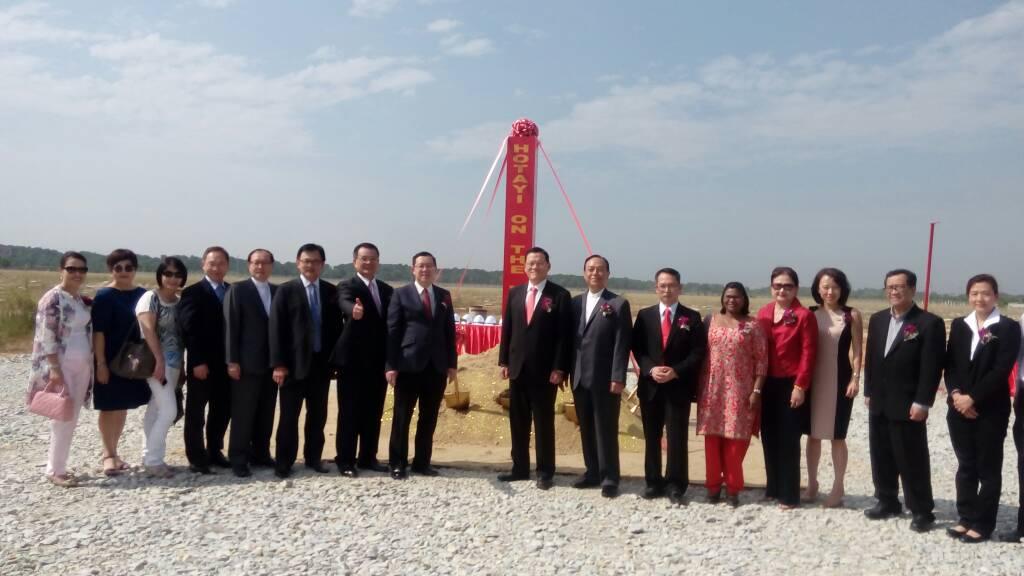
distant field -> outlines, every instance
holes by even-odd
[[[0,352],[25,351],[30,348],[33,317],[36,303],[41,294],[58,282],[57,271],[0,270]],[[459,313],[466,313],[470,307],[483,307],[489,314],[500,315],[501,296],[499,286],[464,285],[456,291],[454,284],[443,284],[453,291],[453,304]],[[719,294],[683,294],[681,299],[684,304],[699,310],[704,314],[719,308]],[[933,301],[930,309],[948,320],[970,312],[966,303],[954,301]],[[656,296],[653,292],[639,292],[627,291],[622,294],[630,301],[634,312],[657,302]],[[109,275],[102,270],[88,274],[85,293],[91,295],[108,281]],[[885,300],[853,300],[849,303],[867,314],[887,307]],[[143,286],[155,286],[155,278],[148,273],[141,273],[137,278]],[[752,302],[752,311],[766,303],[768,299],[755,297]],[[273,281],[282,283],[293,276],[274,276]],[[190,283],[202,277],[195,271],[191,271]],[[803,303],[808,305],[813,303],[808,300]],[[1020,312],[1015,308],[1014,316]]]

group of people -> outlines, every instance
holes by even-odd
[[[842,505],[850,414],[863,377],[876,505],[864,512],[872,520],[900,515],[899,481],[915,532],[928,530],[934,522],[926,420],[944,372],[948,396],[948,425],[959,466],[956,475],[958,521],[947,533],[964,542],[982,542],[993,535],[1001,488],[1003,445],[1012,405],[1006,386],[1021,350],[1021,325],[999,312],[997,279],[982,273],[966,284],[972,314],[954,320],[947,345],[944,320],[915,306],[916,276],[904,268],[887,273],[884,284],[890,307],[871,316],[865,335],[862,313],[846,304],[852,288],[844,272],[831,267],[818,271],[809,290],[817,306],[805,308],[798,299],[799,279],[794,269],[780,266],[770,273],[772,301],[751,316],[748,292],[740,282],[725,284],[719,309],[704,317],[679,302],[683,284],[678,270],[664,267],[654,275],[658,304],[638,311],[634,322],[629,301],[607,289],[611,264],[600,254],[586,257],[582,273],[588,289],[576,297],[547,278],[552,265],[548,252],[536,246],[525,253],[527,283],[510,288],[502,318],[499,363],[502,378],[510,379],[511,469],[497,477],[506,482],[530,479],[531,426],[535,437],[537,488],[550,489],[555,471],[554,403],[558,389],[569,384],[579,425],[585,472],[571,484],[576,488],[599,488],[605,498],[619,495],[618,417],[631,354],[639,367],[638,395],[645,436],[645,488],[641,496],[684,503],[688,485],[687,442],[691,405],[696,402],[697,432],[705,437],[707,499],[737,505],[744,483],[742,464],[752,436],[761,434],[767,481],[765,497],[788,509],[817,498],[821,440],[829,440],[835,474],[824,507]],[[106,258],[112,281],[91,300],[80,293],[88,267],[84,255],[69,251],[60,258],[61,282],[39,300],[28,402],[41,390],[58,390],[74,404],[70,420],[52,420],[47,478],[61,486],[76,484],[66,465],[79,410],[91,396],[99,414],[103,473],[117,476],[129,467],[117,452],[127,410],[145,405],[143,469],[156,478],[175,474],[165,461],[166,436],[175,419],[182,417],[189,470],[205,475],[222,466],[245,478],[254,466],[273,467],[277,477],[288,478],[298,457],[300,413],[305,406],[303,465],[319,473],[329,472],[323,457],[330,380],[337,376],[338,410],[335,465],[342,476],[357,477],[360,469],[387,473],[399,481],[411,473],[436,476],[431,460],[434,429],[446,384],[458,380],[454,312],[450,292],[436,285],[437,261],[428,251],[412,257],[413,282],[396,289],[376,278],[381,258],[375,245],[361,242],[352,252],[356,275],[335,286],[320,277],[326,258],[323,247],[305,243],[296,254],[297,278],[276,286],[269,281],[276,260],[268,249],[248,253],[249,280],[227,283],[228,251],[213,245],[202,256],[203,279],[186,288],[187,267],[174,256],[161,259],[152,291],[134,285],[138,259],[130,250],[117,249]],[[117,376],[110,368],[132,341],[144,341],[156,363],[144,381]],[[387,387],[394,389],[394,412],[387,465],[376,458]],[[807,435],[808,490],[800,492],[800,436]],[[1014,438],[1024,464],[1024,425],[1017,393]],[[408,460],[411,419],[419,405],[412,462]],[[1004,538],[1018,541],[1024,532],[1023,510],[1016,529]],[[279,403],[275,454],[269,450],[275,414]],[[223,446],[230,421],[227,457]]]

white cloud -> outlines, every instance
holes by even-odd
[[[352,4],[348,14],[358,17],[379,17],[393,10],[397,4],[399,0],[352,0]]]
[[[223,9],[235,4],[238,0],[197,0],[198,4],[203,7],[217,9]]]
[[[338,58],[338,52],[335,46],[329,45],[319,46],[312,54],[308,57],[313,60],[332,60]]]
[[[83,31],[60,29],[50,25],[43,11],[18,7],[0,12],[0,30],[19,32],[3,36],[17,41],[16,51],[0,52],[0,118],[39,117],[47,120],[64,119],[64,130],[76,125],[79,132],[90,132],[111,148],[155,151],[162,155],[249,156],[303,154],[313,150],[312,137],[306,123],[306,115],[347,101],[381,93],[409,94],[434,78],[429,71],[417,67],[414,60],[384,56],[339,58],[328,49],[317,50],[315,62],[301,68],[273,76],[260,72],[243,56],[227,53],[210,44],[178,41],[155,34],[100,38]],[[76,75],[65,72],[58,57],[29,52],[33,43],[41,39],[61,43],[71,57],[88,60],[97,73]],[[18,138],[7,130],[0,134],[0,142]]]
[[[0,45],[31,42],[52,43],[57,43],[90,40],[99,36],[62,27],[45,20],[57,18],[63,14],[42,2],[28,2],[21,4],[15,5],[5,10],[0,10]]]
[[[444,18],[432,21],[428,24],[427,29],[428,31],[436,33],[448,33],[460,26],[461,22],[457,20]]]
[[[442,40],[442,44],[445,48],[446,53],[454,56],[477,57],[490,53],[494,50],[493,42],[487,38],[481,37],[463,41],[461,37],[455,36]]]
[[[611,87],[605,95],[575,103],[567,115],[540,124],[542,138],[562,152],[619,149],[638,151],[641,157],[666,165],[727,164],[738,162],[792,160],[806,157],[899,147],[923,147],[988,131],[1024,130],[1024,69],[1019,60],[1024,51],[1024,2],[1013,2],[982,16],[964,22],[934,38],[877,63],[877,47],[868,55],[831,52],[808,53],[781,63],[768,54],[720,57],[707,63],[685,80],[663,83],[644,81]],[[490,123],[430,141],[430,145],[450,158],[486,158],[494,144]]]

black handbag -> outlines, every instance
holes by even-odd
[[[136,319],[133,332],[126,338],[117,354],[109,365],[110,372],[120,377],[135,380],[144,380],[152,376],[156,365],[156,359],[143,337],[137,320]],[[157,301],[157,321],[159,321],[159,296],[154,294]]]

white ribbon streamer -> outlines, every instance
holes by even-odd
[[[471,218],[478,206],[486,189],[487,185],[493,174],[506,148],[507,138],[503,138],[497,154],[487,175],[458,235],[460,239],[466,229]]]

